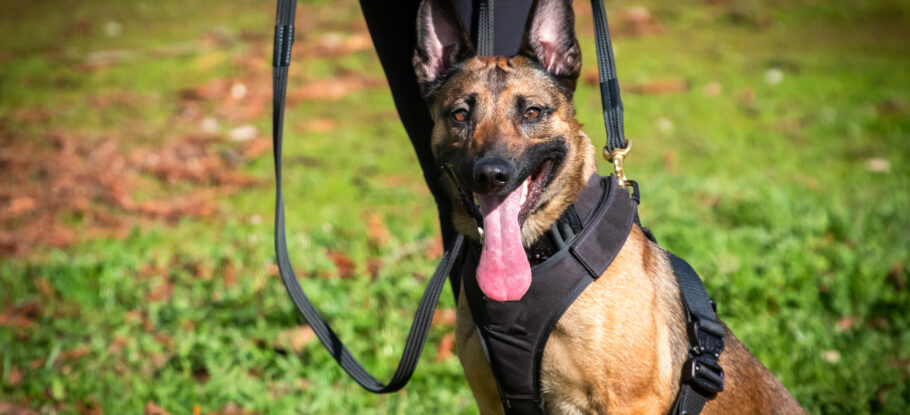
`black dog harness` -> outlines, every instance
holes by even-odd
[[[605,271],[624,244],[633,224],[635,206],[625,190],[619,189],[613,177],[606,178],[594,175],[578,200],[569,209],[581,219],[582,227],[576,230],[567,221],[554,225],[554,232],[569,243],[547,259],[532,268],[532,282],[527,293],[518,301],[502,302],[486,299],[476,282],[476,268],[480,254],[480,246],[470,243],[464,253],[461,278],[470,310],[498,385],[501,400],[507,413],[516,414],[543,413],[540,389],[540,367],[544,349],[551,330],[565,311],[585,288]]]
[[[463,281],[470,309],[495,376],[506,414],[546,414],[540,388],[540,364],[549,334],[559,319],[581,292],[607,269],[623,245],[637,218],[638,184],[624,177],[621,161],[630,146],[624,136],[622,106],[602,0],[592,0],[599,74],[607,139],[604,155],[616,166],[617,178],[593,176],[579,198],[553,226],[548,234],[529,249],[529,260],[534,264],[530,289],[520,301],[496,302],[485,299],[476,282],[476,268],[480,248],[471,242],[463,252],[464,237],[459,235],[451,244],[430,280],[420,302],[397,369],[388,384],[380,382],[366,371],[343,344],[304,293],[293,271],[286,244],[281,177],[281,159],[284,106],[294,29],[295,0],[278,0],[273,63],[273,145],[276,179],[275,247],[279,271],[292,301],[330,354],[359,385],[376,394],[397,391],[408,382],[415,368],[427,336],[435,307],[447,276],[451,273],[453,288]],[[688,359],[682,368],[680,390],[671,412],[675,415],[699,413],[706,402],[723,389],[723,372],[717,362],[724,346],[725,329],[717,320],[713,305],[695,271],[684,261],[668,253],[679,287],[686,317],[689,342]],[[480,55],[490,55],[492,42],[493,0],[482,0],[478,49]],[[623,187],[635,188],[632,197]],[[649,238],[654,239],[646,228],[641,228]]]
[[[637,205],[626,190],[619,187],[616,178],[593,175],[579,198],[543,238],[551,239],[551,245],[562,247],[532,268],[532,283],[527,293],[518,301],[501,302],[487,299],[476,282],[476,268],[480,253],[480,245],[469,242],[458,266],[468,304],[496,381],[505,414],[546,414],[541,394],[540,373],[542,356],[551,331],[563,314],[588,285],[604,273],[625,243],[634,222]],[[716,363],[723,348],[724,329],[717,321],[710,301],[699,278],[684,261],[670,254],[671,263],[678,279],[689,325],[691,350],[683,375],[684,383],[675,406],[680,409],[672,413],[697,413],[709,397],[723,389],[723,372]],[[569,218],[573,216],[580,218],[580,223]]]

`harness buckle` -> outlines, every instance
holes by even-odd
[[[687,325],[687,329],[690,345],[692,345],[692,353],[696,355],[709,354],[713,356],[716,360],[723,350],[725,345],[724,340],[724,331],[722,326],[715,322],[708,322],[693,318]]]
[[[626,146],[623,148],[614,149],[611,153],[606,147],[603,150],[603,157],[609,162],[613,163],[618,180],[618,184],[624,188],[631,185],[632,181],[628,179],[624,172],[623,165],[623,160],[630,150],[631,148],[631,140],[626,140]]]
[[[719,357],[724,348],[724,331],[721,325],[713,321],[704,321],[695,318],[687,324],[687,331],[691,347],[690,355],[683,368],[683,381],[711,393],[718,393],[724,390],[724,373],[722,367],[718,364]]]
[[[724,387],[724,371],[713,356],[704,354],[694,356],[687,360],[683,368],[682,378],[684,382],[699,388],[707,392],[716,394],[723,391]]]

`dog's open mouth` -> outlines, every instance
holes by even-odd
[[[545,158],[524,180],[520,186],[513,190],[510,194],[500,196],[504,198],[514,195],[518,191],[520,209],[517,216],[519,226],[523,225],[526,220],[537,206],[543,193],[554,177],[554,168],[557,162],[554,158]],[[474,218],[483,234],[484,214],[481,210],[481,196],[465,188],[454,173],[449,171],[450,175],[454,180],[458,190],[461,202],[466,212]]]
[[[540,202],[543,193],[553,178],[557,162],[555,158],[545,158],[525,178],[518,187],[505,194],[484,194],[468,193],[464,187],[457,183],[463,204],[468,212],[475,216],[483,241],[481,256],[477,268],[477,281],[480,288],[488,298],[498,301],[515,301],[521,299],[530,287],[531,278],[530,266],[522,244],[521,227]]]

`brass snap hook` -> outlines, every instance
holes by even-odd
[[[603,157],[609,162],[613,163],[618,180],[618,184],[622,187],[631,186],[631,181],[626,176],[623,167],[623,161],[625,157],[631,149],[631,140],[626,140],[626,146],[623,148],[615,149],[611,152],[605,147],[603,150]]]

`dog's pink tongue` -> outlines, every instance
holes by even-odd
[[[521,299],[531,285],[531,270],[522,244],[518,216],[520,209],[521,185],[507,196],[478,196],[484,222],[484,242],[476,274],[479,287],[488,298],[498,301],[513,301]]]

